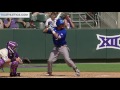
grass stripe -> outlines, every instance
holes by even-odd
[[[120,72],[120,63],[76,63],[77,67],[79,68],[81,72]],[[47,65],[48,64],[29,64],[27,65],[21,65],[23,66],[27,66],[29,67],[27,68],[18,68],[18,71],[23,72],[46,72],[47,71]],[[61,64],[53,64],[53,71],[55,71],[56,73],[56,71],[60,72],[60,71],[64,72],[68,72],[73,71],[73,69],[67,66],[69,65],[65,64],[67,63],[63,64],[59,63]],[[5,72],[9,72],[9,68],[7,67],[4,68]],[[32,68],[28,66],[39,66],[40,66],[43,68],[37,67],[32,67]],[[42,66],[46,66],[46,67],[43,67]],[[1,70],[0,72],[2,72]]]

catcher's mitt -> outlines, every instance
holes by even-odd
[[[32,62],[27,58],[23,58],[22,61],[23,63],[27,63],[28,64]]]

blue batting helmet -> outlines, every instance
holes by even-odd
[[[58,26],[62,24],[64,24],[64,20],[62,19],[58,19],[56,22],[57,27]]]

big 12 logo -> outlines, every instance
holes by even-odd
[[[96,34],[97,35],[97,39],[101,41],[100,42],[97,46],[96,50],[108,48],[119,49],[120,49],[120,43],[119,45],[120,35],[108,36]]]

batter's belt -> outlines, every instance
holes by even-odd
[[[67,47],[67,45],[62,45],[60,46],[54,46],[58,48],[65,46]]]
[[[63,45],[61,46],[57,47],[59,46],[55,46],[56,48],[67,47],[68,51],[70,51],[70,50],[67,45]]]

